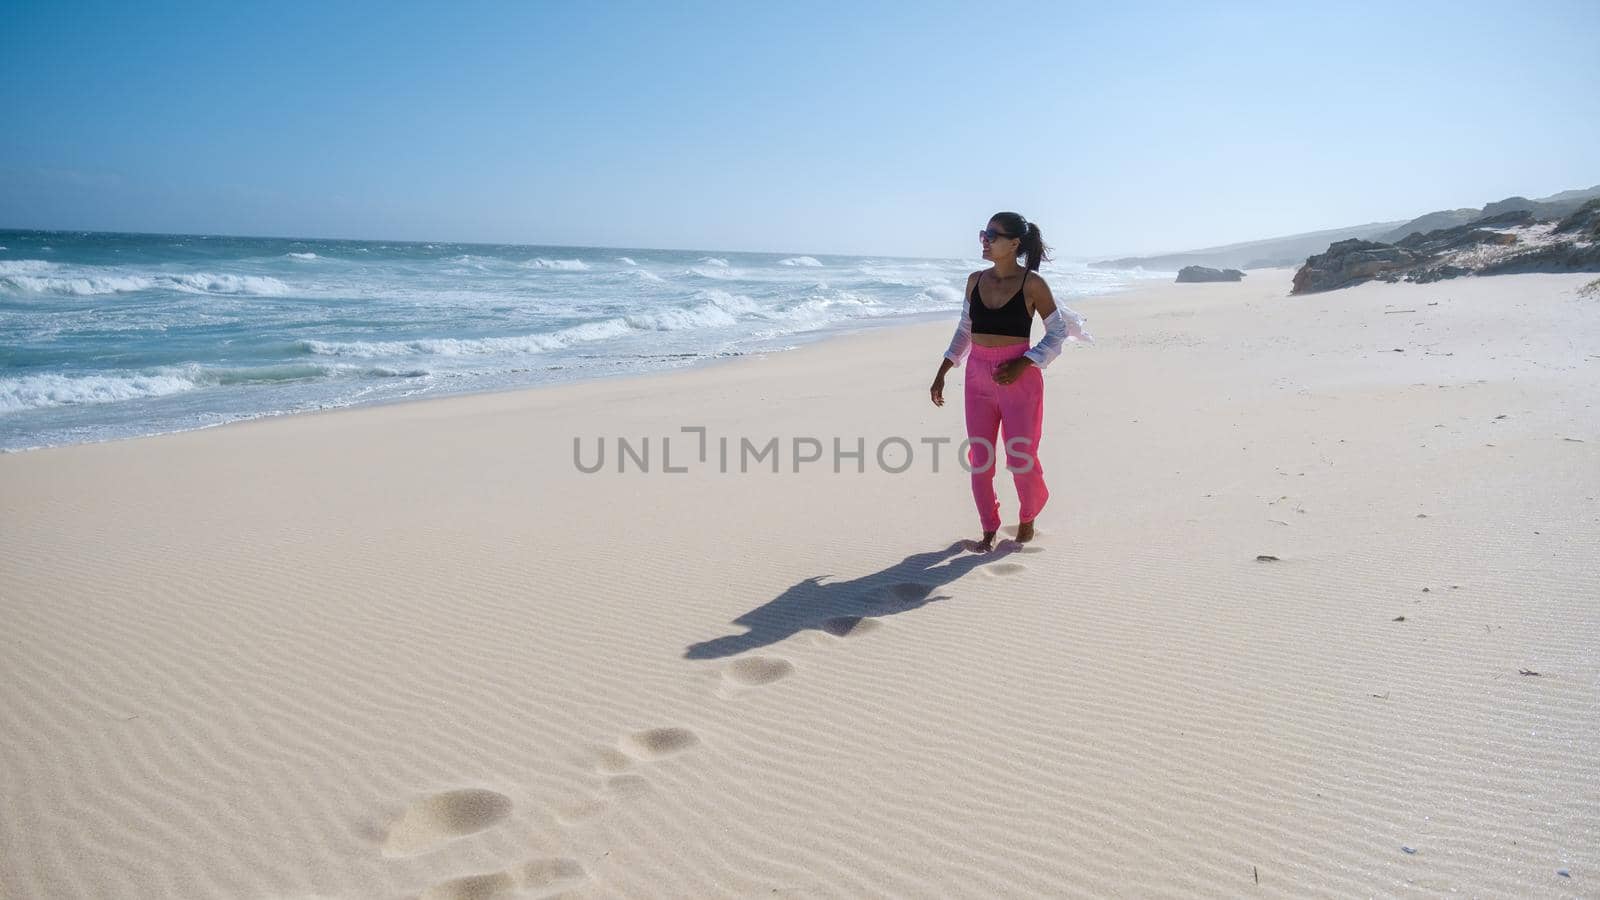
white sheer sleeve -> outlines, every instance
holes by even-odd
[[[963,302],[962,311],[962,317],[944,357],[952,362],[957,367],[961,366],[970,349],[971,343],[972,326],[969,305]]]
[[[1023,354],[1030,359],[1042,370],[1058,357],[1067,341],[1093,343],[1093,338],[1082,328],[1087,319],[1059,303],[1053,313],[1045,319],[1046,333],[1030,350]]]

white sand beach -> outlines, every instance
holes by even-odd
[[[1288,297],[1289,270],[1259,270],[1240,284],[1158,285],[1078,302],[1098,345],[1068,350],[1047,372],[1043,464],[1053,494],[1034,543],[969,554],[978,519],[953,447],[964,437],[959,369],[939,410],[926,392],[956,321],[879,329],[784,352],[658,375],[267,419],[187,433],[0,455],[0,897],[696,897],[1597,896],[1600,885],[1600,298],[1578,294],[1591,275],[1516,275]],[[780,470],[719,471],[718,440],[778,441]],[[617,437],[650,438],[650,471],[617,472]],[[913,445],[910,468],[890,474],[873,453],[890,436]],[[824,458],[793,471],[795,437],[820,440]],[[574,439],[588,461],[604,436],[607,467],[587,475],[574,464]],[[834,472],[832,440],[868,453]],[[1001,510],[1015,523],[1015,491],[1002,475]],[[949,438],[935,473],[925,438]],[[707,429],[706,462],[685,427]]]

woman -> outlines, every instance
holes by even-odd
[[[942,407],[945,374],[970,354],[973,362],[964,381],[969,472],[983,532],[979,550],[991,550],[1001,521],[994,483],[998,448],[1005,448],[1003,465],[1012,473],[1020,504],[1017,540],[1025,543],[1034,537],[1033,522],[1050,497],[1037,456],[1043,413],[1042,369],[1055,360],[1066,340],[1092,340],[1082,331],[1083,317],[1055,303],[1050,287],[1036,271],[1049,257],[1039,227],[1015,212],[998,212],[979,235],[983,258],[992,262],[992,268],[968,275],[962,319],[931,387],[932,403]],[[1043,318],[1047,332],[1035,346],[1028,347],[1033,315]],[[997,431],[1004,432],[1004,442],[997,444]]]

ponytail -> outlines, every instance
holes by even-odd
[[[1028,221],[1016,212],[1001,212],[992,216],[990,220],[1000,222],[1008,232],[1019,236],[1019,244],[1017,250],[1017,257],[1026,259],[1025,268],[1030,271],[1037,271],[1042,263],[1051,259],[1049,247],[1044,244],[1041,231],[1038,226]]]
[[[1026,256],[1026,270],[1037,271],[1040,267],[1041,263],[1050,259],[1049,248],[1044,244],[1041,231],[1036,224],[1029,222],[1018,247],[1019,256]]]

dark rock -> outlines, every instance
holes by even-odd
[[[1442,265],[1408,275],[1406,280],[1417,283],[1425,284],[1473,274],[1473,270],[1466,267],[1451,265]]]
[[[1332,290],[1357,284],[1388,273],[1397,273],[1417,265],[1423,258],[1409,249],[1364,240],[1352,239],[1332,244],[1325,253],[1310,257],[1294,277],[1291,294],[1300,294]]]
[[[1237,282],[1242,280],[1244,273],[1236,269],[1221,270],[1197,265],[1183,267],[1179,272],[1176,279],[1176,283],[1215,282]]]
[[[1457,251],[1483,245],[1511,246],[1520,242],[1518,235],[1489,230],[1498,227],[1521,227],[1535,223],[1527,210],[1515,210],[1465,225],[1423,234],[1413,233],[1397,246],[1353,239],[1332,244],[1325,253],[1310,257],[1294,276],[1292,295],[1339,289],[1375,279],[1391,283],[1402,280],[1419,283],[1430,283],[1463,276],[1540,272],[1569,272],[1600,271],[1600,199],[1581,207],[1556,228],[1556,235],[1564,229],[1572,238],[1510,254],[1474,268],[1441,262]]]
[[[1476,274],[1485,275],[1542,272],[1548,273],[1600,271],[1600,240],[1583,246],[1573,243],[1555,243],[1521,253],[1489,264],[1478,270]]]
[[[1600,198],[1589,201],[1568,217],[1560,222],[1555,230],[1555,234],[1571,234],[1576,238],[1582,240],[1600,240]]]

